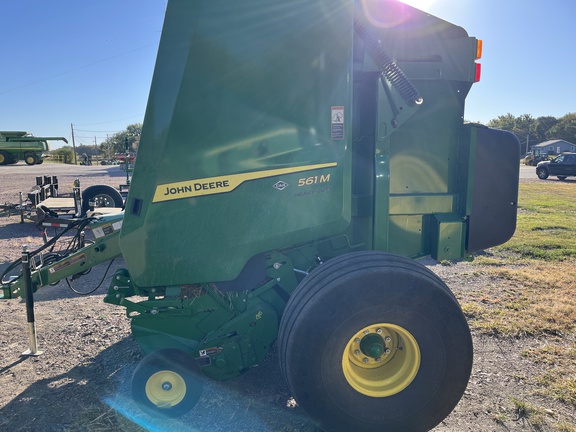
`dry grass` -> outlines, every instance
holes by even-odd
[[[512,402],[515,408],[515,413],[517,417],[515,421],[521,420],[525,421],[536,430],[541,430],[545,422],[545,415],[544,411],[540,408],[533,405],[523,400],[513,398]]]
[[[75,423],[66,427],[64,432],[108,432],[112,431],[125,432],[144,432],[145,430],[136,425],[132,422],[124,418],[113,409],[100,405],[97,405],[85,408],[81,408],[81,413]]]
[[[542,363],[548,366],[546,372],[536,377],[536,381],[540,386],[540,394],[549,395],[562,402],[576,407],[576,342],[566,345],[551,342],[537,347],[524,350],[521,354],[537,363]]]
[[[475,331],[497,337],[530,338],[534,340],[533,347],[523,351],[521,355],[537,364],[545,365],[545,372],[531,378],[537,386],[537,394],[548,396],[572,407],[576,407],[576,290],[576,205],[574,185],[560,182],[526,183],[520,185],[518,224],[516,234],[507,244],[494,249],[494,256],[476,258],[474,275],[486,278],[487,282],[482,290],[460,293],[459,298],[470,325]],[[541,417],[517,400],[515,404],[519,416],[529,416],[532,426],[538,428]],[[555,428],[560,431],[574,431],[573,425],[558,423]]]
[[[531,261],[521,265],[505,266],[505,261],[502,261],[503,266],[482,266],[481,273],[493,281],[491,289],[485,289],[460,295],[464,312],[469,318],[474,328],[490,335],[515,337],[526,336],[564,336],[576,332],[576,299],[572,287],[576,287],[576,273],[569,270],[576,267],[576,260],[571,260],[560,265],[554,263]]]

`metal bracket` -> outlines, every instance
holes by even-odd
[[[23,246],[22,259],[22,269],[25,293],[26,308],[28,325],[29,341],[29,349],[22,353],[22,356],[40,356],[44,351],[38,349],[37,343],[34,312],[34,305],[32,284],[31,277],[30,254],[27,246]]]

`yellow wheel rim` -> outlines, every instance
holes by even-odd
[[[147,380],[145,390],[147,398],[155,405],[160,408],[169,408],[177,405],[183,400],[186,394],[186,384],[183,378],[178,373],[167,370],[163,370],[155,373]]]
[[[342,367],[346,380],[354,389],[363,394],[372,397],[384,397],[391,396],[400,392],[410,385],[418,372],[421,360],[421,353],[416,339],[405,328],[392,324],[380,323],[365,327],[352,336],[345,348],[342,359]]]
[[[3,164],[5,162],[5,158],[4,155],[0,154],[0,164]]]

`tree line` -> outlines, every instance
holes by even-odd
[[[552,116],[543,116],[535,118],[529,114],[523,114],[517,117],[509,113],[490,120],[487,126],[512,132],[516,135],[522,145],[521,149],[523,153],[527,148],[545,141],[557,139],[564,140],[576,144],[576,113],[569,113],[559,118]],[[142,123],[135,123],[127,126],[125,130],[116,133],[97,146],[76,146],[76,155],[100,156],[105,159],[112,159],[116,153],[125,153],[125,146],[127,142],[129,151],[137,151],[142,128]],[[63,157],[66,163],[74,163],[73,147],[66,146],[52,152]]]
[[[522,145],[522,151],[524,151],[532,146],[548,140],[564,140],[572,143],[576,143],[576,113],[569,113],[559,118],[551,116],[543,116],[535,118],[528,114],[524,114],[517,117],[509,113],[490,120],[486,125],[490,127],[509,131],[515,134],[518,138]]]
[[[137,151],[138,146],[142,129],[142,123],[135,123],[127,126],[125,130],[116,133],[109,137],[98,146],[86,145],[80,145],[75,147],[77,158],[85,154],[91,157],[97,156],[103,159],[113,159],[116,153],[125,153],[127,150],[131,152]],[[74,163],[74,148],[71,146],[65,146],[51,152],[52,154],[61,157],[64,163]]]

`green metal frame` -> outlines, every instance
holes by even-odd
[[[94,242],[64,257],[58,261],[47,265],[40,264],[32,268],[31,277],[32,292],[36,292],[39,288],[56,283],[63,279],[83,272],[101,263],[115,258],[121,255],[118,240],[123,218],[122,214],[100,217],[90,224],[90,228],[96,237]],[[19,277],[7,283],[1,284],[0,299],[8,299],[25,297],[24,282],[23,278]]]

